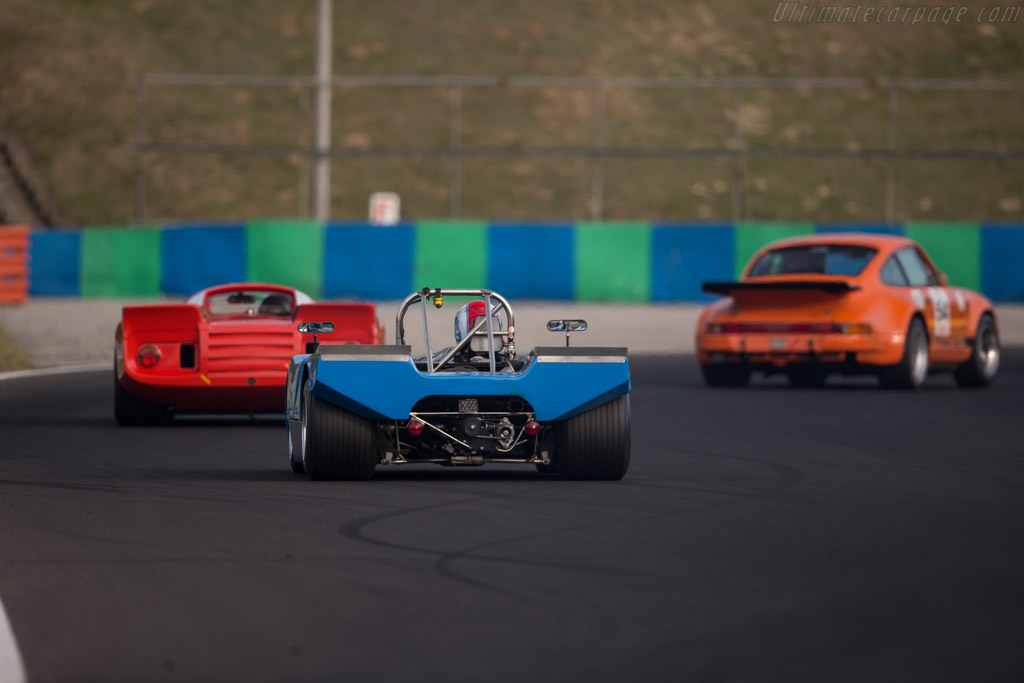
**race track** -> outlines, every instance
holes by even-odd
[[[289,680],[404,681],[1020,681],[1024,673],[1024,349],[1005,353],[1000,381],[988,390],[961,391],[946,377],[933,378],[917,393],[881,391],[872,382],[834,380],[824,390],[794,390],[777,380],[742,390],[704,389],[691,357],[633,357],[633,465],[623,482],[566,482],[519,467],[384,469],[370,483],[313,483],[290,472],[281,420],[192,418],[166,428],[118,428],[112,420],[110,371],[0,381],[0,594],[30,681]]]

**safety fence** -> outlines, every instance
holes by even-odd
[[[780,238],[814,233],[852,231],[906,235],[921,244],[954,285],[979,290],[999,302],[1024,302],[1024,224],[932,223],[823,225],[789,222],[658,224],[635,222],[579,222],[524,224],[475,221],[425,221],[384,227],[365,224],[285,220],[263,220],[231,225],[180,225],[32,230],[30,237],[29,293],[38,296],[126,297],[182,296],[215,284],[238,281],[274,282],[299,288],[315,297],[328,299],[395,300],[420,287],[488,287],[515,299],[639,302],[706,301],[701,282],[735,278],[757,249]]]

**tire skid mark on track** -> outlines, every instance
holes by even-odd
[[[331,564],[345,563],[349,564],[370,563],[375,565],[383,563],[380,558],[373,556],[358,556],[349,554],[329,555],[295,555],[291,554],[269,557],[265,554],[248,557],[236,555],[230,558],[218,557],[178,555],[174,556],[146,558],[108,557],[93,559],[57,559],[13,560],[8,562],[8,566],[27,567],[52,567],[105,566],[109,565],[126,566],[225,565],[224,566],[262,564],[267,565],[288,564],[298,561]],[[6,683],[1,677],[0,683]]]
[[[537,496],[514,496],[497,493],[468,499],[398,511],[353,522],[345,526],[359,533],[352,538],[425,554],[436,554],[435,571],[439,575],[479,589],[507,594],[507,590],[473,576],[468,576],[458,571],[453,565],[459,560],[483,561],[571,571],[586,569],[577,565],[528,561],[520,558],[482,557],[473,554],[483,549],[546,537],[593,529],[594,524],[498,540],[472,546],[453,552],[438,551],[369,538],[363,531],[365,526],[379,521],[425,510],[481,500],[506,498],[519,500]],[[708,458],[725,458],[762,467],[781,475],[775,483],[767,487],[739,492],[707,491],[713,494],[727,496],[724,500],[700,504],[667,513],[661,513],[607,523],[600,526],[648,521],[727,506],[739,501],[775,494],[799,484],[805,478],[800,470],[784,463],[754,459],[749,457],[714,453],[701,453]],[[646,574],[636,572],[606,571],[600,572],[624,578],[651,578]],[[431,487],[435,490],[467,493],[463,488]],[[616,484],[623,488],[636,487],[628,478]],[[652,482],[646,480],[640,488],[648,488]],[[528,594],[518,593],[517,597],[530,599]]]

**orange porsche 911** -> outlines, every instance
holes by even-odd
[[[809,236],[774,242],[754,255],[739,282],[704,282],[702,291],[723,296],[703,310],[696,332],[696,354],[708,386],[745,386],[755,371],[768,375],[782,373],[796,386],[821,386],[829,374],[875,374],[885,387],[917,388],[931,372],[951,371],[960,386],[986,386],[994,380],[1000,361],[998,327],[992,303],[979,293],[947,285],[946,279],[918,244],[904,237],[852,233]]]

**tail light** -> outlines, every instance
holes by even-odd
[[[540,424],[535,420],[531,420],[526,423],[525,428],[526,434],[531,435],[535,435],[539,432],[540,428]]]
[[[871,334],[871,326],[866,323],[830,323],[708,323],[705,329],[708,334]]]
[[[424,427],[424,423],[414,419],[409,421],[407,428],[409,434],[413,436],[417,436],[422,433]]]
[[[159,362],[161,357],[161,353],[158,347],[152,344],[145,344],[138,349],[137,358],[140,365],[144,368],[151,368],[156,366]]]

